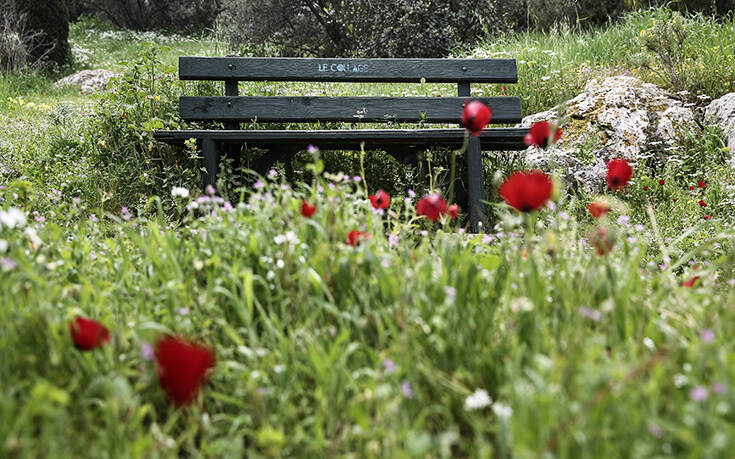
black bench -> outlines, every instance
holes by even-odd
[[[311,145],[327,150],[359,149],[363,142],[366,149],[381,149],[402,160],[433,146],[461,147],[465,134],[462,128],[379,129],[339,130],[240,130],[240,123],[250,121],[297,123],[315,122],[410,123],[461,123],[462,106],[470,96],[470,83],[517,83],[517,71],[514,59],[370,59],[179,57],[179,77],[183,80],[216,80],[225,82],[225,96],[180,97],[180,117],[188,121],[216,121],[224,123],[225,130],[161,130],[153,132],[156,140],[177,144],[194,137],[200,142],[204,158],[204,184],[215,185],[221,151],[239,161],[239,150],[242,145],[269,150],[264,156],[266,165],[290,159],[293,155]],[[353,97],[239,96],[238,81],[274,81],[419,83],[426,82],[457,83],[457,97]],[[524,136],[529,130],[524,128],[494,128],[484,130],[479,138],[471,137],[466,154],[468,176],[467,184],[471,230],[477,232],[485,218],[481,150],[525,150]],[[492,108],[492,124],[515,124],[521,121],[520,99],[516,97],[475,98]]]

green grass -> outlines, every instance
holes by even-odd
[[[0,276],[4,328],[0,340],[4,357],[0,377],[11,384],[0,395],[0,412],[7,421],[0,428],[4,451],[11,456],[263,455],[436,455],[532,457],[543,450],[564,457],[728,454],[733,436],[730,414],[735,371],[731,361],[735,290],[727,283],[733,272],[732,230],[719,234],[721,223],[707,222],[692,234],[709,234],[700,246],[676,256],[682,241],[672,241],[665,250],[673,257],[664,269],[651,222],[640,228],[610,222],[619,237],[613,253],[602,258],[584,242],[589,225],[558,211],[544,211],[529,234],[525,222],[509,216],[496,243],[459,235],[449,225],[421,236],[423,222],[412,220],[413,204],[394,199],[390,217],[375,216],[360,187],[347,183],[282,189],[277,179],[233,211],[200,218],[186,217],[181,228],[172,230],[153,220],[92,222],[70,201],[59,204],[74,226],[37,225],[40,245],[18,229],[0,232],[11,248],[3,255],[18,264]],[[174,410],[164,400],[151,365],[141,358],[140,345],[168,332],[201,339],[217,351],[217,365],[200,398],[189,408]],[[72,347],[66,322],[79,314],[99,319],[112,329],[112,343],[98,351],[83,354]],[[474,411],[465,409],[465,398],[479,388],[487,391],[496,405]],[[688,258],[713,261],[699,269],[703,285],[689,290],[678,285],[693,274]],[[346,232],[357,227],[373,236],[355,248],[344,243]],[[319,208],[312,221],[298,215],[301,198],[314,201]],[[711,397],[703,403],[689,399],[693,387],[705,386]],[[706,328],[714,331],[716,341],[706,344],[698,335]],[[384,366],[386,357],[399,367],[394,373]],[[396,233],[399,242],[392,248],[386,233]],[[727,388],[723,395],[712,392],[715,382]],[[412,396],[403,394],[403,382],[409,383]]]
[[[734,444],[735,347],[729,337],[735,334],[735,172],[726,165],[722,131],[714,128],[686,137],[669,154],[668,167],[642,166],[605,221],[594,222],[585,209],[591,197],[562,192],[538,215],[522,217],[496,201],[494,180],[487,176],[493,210],[500,217],[487,236],[464,234],[457,221],[431,225],[415,216],[415,198],[394,195],[387,214],[373,213],[362,182],[336,180],[329,172],[360,173],[359,156],[321,154],[321,162],[302,164],[304,177],[325,163],[328,170],[307,183],[285,183],[283,174],[263,180],[263,189],[232,194],[234,211],[198,199],[195,153],[152,144],[149,131],[153,124],[176,127],[178,95],[214,91],[214,86],[177,82],[175,62],[181,54],[220,55],[228,52],[217,38],[192,39],[117,31],[87,20],[71,27],[78,68],[106,67],[123,75],[106,93],[86,97],[34,73],[0,78],[0,209],[19,208],[28,216],[25,228],[0,223],[0,376],[0,457],[274,457],[278,456],[423,457],[729,457]],[[638,34],[663,12],[642,12],[601,31],[579,33],[563,30],[491,40],[470,55],[518,58],[520,84],[509,85],[508,93],[521,95],[525,114],[547,109],[576,94],[591,79],[626,71],[662,85],[654,73],[637,71]],[[200,340],[215,349],[218,363],[192,406],[176,409],[169,405],[141,348],[167,332]],[[733,17],[719,23],[699,17],[692,19],[691,68],[702,77],[692,93],[712,97],[734,89],[732,53]],[[452,85],[241,84],[242,93],[454,95]],[[104,348],[84,353],[73,348],[67,322],[81,314],[108,325],[113,338]],[[369,190],[399,181],[402,188],[421,186],[370,156],[366,162]],[[600,257],[587,238],[599,223],[617,237],[612,253]],[[466,398],[478,390],[486,390],[493,402],[476,410],[467,409]],[[371,237],[354,248],[344,242],[350,229],[369,232]],[[312,220],[298,213],[303,198],[318,205]],[[172,186],[192,188],[192,201],[170,196]],[[511,168],[515,159],[495,158],[488,168]],[[500,85],[482,85],[476,94],[503,94]],[[680,285],[695,274],[702,278],[693,289]],[[707,181],[707,189],[689,189],[697,180]],[[134,215],[127,222],[122,205]]]
[[[641,78],[645,81],[666,87],[667,82],[640,65],[648,61],[656,71],[661,71],[659,64],[641,49],[639,38],[641,31],[651,29],[656,22],[670,20],[670,13],[665,10],[647,10],[626,15],[621,23],[598,30],[579,32],[564,28],[553,29],[547,33],[527,32],[490,40],[467,55],[480,58],[516,58],[519,68],[519,84],[509,86],[509,93],[521,97],[524,114],[536,113],[553,107],[576,96],[591,79],[623,74]],[[698,95],[716,98],[735,90],[735,16],[731,15],[720,21],[700,16],[689,17],[684,21],[690,33],[684,48],[685,69],[691,80],[691,86],[687,87],[697,104],[703,101],[694,97]]]

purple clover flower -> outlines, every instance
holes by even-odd
[[[706,388],[702,386],[694,386],[690,391],[690,397],[692,401],[699,402],[703,402],[707,400],[709,396],[709,394]]]
[[[410,384],[407,380],[404,380],[401,385],[401,391],[404,397],[408,398],[412,398],[414,397],[414,393]]]
[[[705,343],[710,343],[714,341],[715,337],[715,336],[714,332],[710,329],[708,328],[704,328],[706,329],[701,330],[700,335],[701,340]]]
[[[153,347],[150,343],[146,342],[142,342],[140,348],[141,358],[146,361],[152,362],[154,359],[154,352]]]
[[[18,266],[17,265],[12,259],[5,257],[3,257],[0,261],[0,265],[4,271],[9,271],[14,269]]]

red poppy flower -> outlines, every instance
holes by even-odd
[[[590,243],[596,250],[599,255],[602,256],[612,251],[615,241],[614,236],[609,232],[607,228],[600,226],[593,231],[588,238]]]
[[[524,137],[524,141],[527,146],[533,145],[544,148],[548,145],[551,135],[552,129],[555,129],[553,143],[557,142],[561,138],[562,130],[554,125],[554,124],[547,121],[541,121],[533,124],[530,129],[528,134]]]
[[[610,206],[606,204],[601,202],[596,201],[591,203],[587,206],[587,209],[594,218],[598,218],[606,214],[610,210]]]
[[[458,215],[459,209],[457,204],[453,204],[448,208],[448,212],[452,220],[456,219]]]
[[[503,85],[505,86],[502,87],[503,91],[507,91],[507,86]]]
[[[95,349],[102,346],[110,340],[109,330],[99,322],[78,316],[75,320],[69,323],[69,327],[72,339],[76,348],[83,351]]]
[[[307,218],[311,218],[316,211],[318,206],[314,205],[310,205],[305,199],[302,203],[301,208],[301,215]]]
[[[698,183],[698,187],[704,189],[708,186],[703,181],[699,180]],[[692,188],[693,190],[693,187]]]
[[[648,186],[644,186],[643,189],[643,191],[648,191],[649,189],[649,187]]]
[[[480,101],[473,101],[469,103],[465,103],[462,115],[462,123],[465,128],[470,131],[473,136],[478,136],[491,120],[492,112],[490,108]]]
[[[155,356],[160,386],[166,394],[170,401],[177,405],[184,405],[192,401],[205,380],[207,371],[213,367],[215,362],[215,356],[213,351],[204,345],[181,338],[167,336],[158,340],[155,346]]]
[[[711,215],[706,215],[703,217],[706,221],[707,220],[711,219]]]
[[[365,239],[369,237],[369,233],[362,233],[357,230],[352,230],[348,233],[346,242],[351,246],[355,246]]]
[[[633,169],[627,161],[623,159],[612,159],[607,164],[607,172],[606,179],[607,183],[611,189],[616,190],[624,188],[632,177],[633,175]]]
[[[380,188],[375,195],[368,195],[369,199],[375,209],[385,209],[389,207],[390,199],[390,195],[386,192]]]
[[[661,179],[658,181],[659,185],[663,186],[665,184],[665,180]]]
[[[422,215],[433,221],[438,221],[441,215],[448,213],[447,202],[437,193],[422,197],[417,203],[416,211],[418,215]]]
[[[700,276],[693,276],[693,277],[685,281],[681,284],[683,287],[692,288],[700,278]]]
[[[690,191],[691,190],[694,190],[695,187],[693,186],[689,186]]]
[[[705,201],[704,200],[700,200],[699,203],[700,206],[703,207],[707,207],[707,205]]]
[[[538,170],[533,170],[526,172],[515,172],[500,186],[499,191],[500,196],[511,206],[522,212],[529,212],[541,208],[549,199],[551,195],[553,187],[551,178],[543,172]]]

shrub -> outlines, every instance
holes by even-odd
[[[232,43],[238,46],[275,44],[282,55],[295,55],[393,57],[428,57],[445,55],[455,48],[472,43],[485,30],[496,30],[501,22],[497,19],[498,11],[491,0],[478,0],[471,6],[448,0],[400,0],[396,1],[378,0],[358,0],[347,2],[328,0],[323,2],[272,0],[231,0],[221,21]]]
[[[535,29],[546,30],[555,25],[561,24],[584,27],[598,26],[616,18],[626,10],[626,0],[539,0],[526,2],[527,12],[529,19],[529,27]]]
[[[0,9],[3,13],[0,17],[0,72],[4,75],[17,72],[22,69],[33,63],[32,54],[34,46],[41,41],[42,33],[28,30],[25,25],[25,15],[18,13],[13,4],[12,0],[0,0]]]
[[[162,0],[141,2],[137,0],[74,0],[74,12],[78,14],[87,13],[108,20],[118,27],[122,28],[140,30],[165,30],[175,32],[193,32],[211,26],[222,8],[222,0]]]
[[[86,128],[85,144],[101,185],[106,209],[116,210],[123,206],[135,206],[155,195],[161,196],[164,201],[171,198],[170,191],[173,186],[199,187],[199,161],[194,161],[184,153],[173,147],[155,142],[150,135],[153,129],[176,129],[181,127],[178,115],[178,97],[183,95],[186,83],[178,80],[173,68],[165,67],[158,58],[155,49],[151,48],[144,52],[138,60],[131,65],[125,73],[113,81],[111,89],[102,94]],[[213,83],[204,82],[209,94],[214,94]]]
[[[38,32],[30,42],[29,53],[31,58],[36,61],[45,60],[60,66],[68,62],[70,55],[70,48],[68,40],[69,28],[69,13],[63,0],[15,0],[15,11],[25,17],[25,25],[29,31]]]

